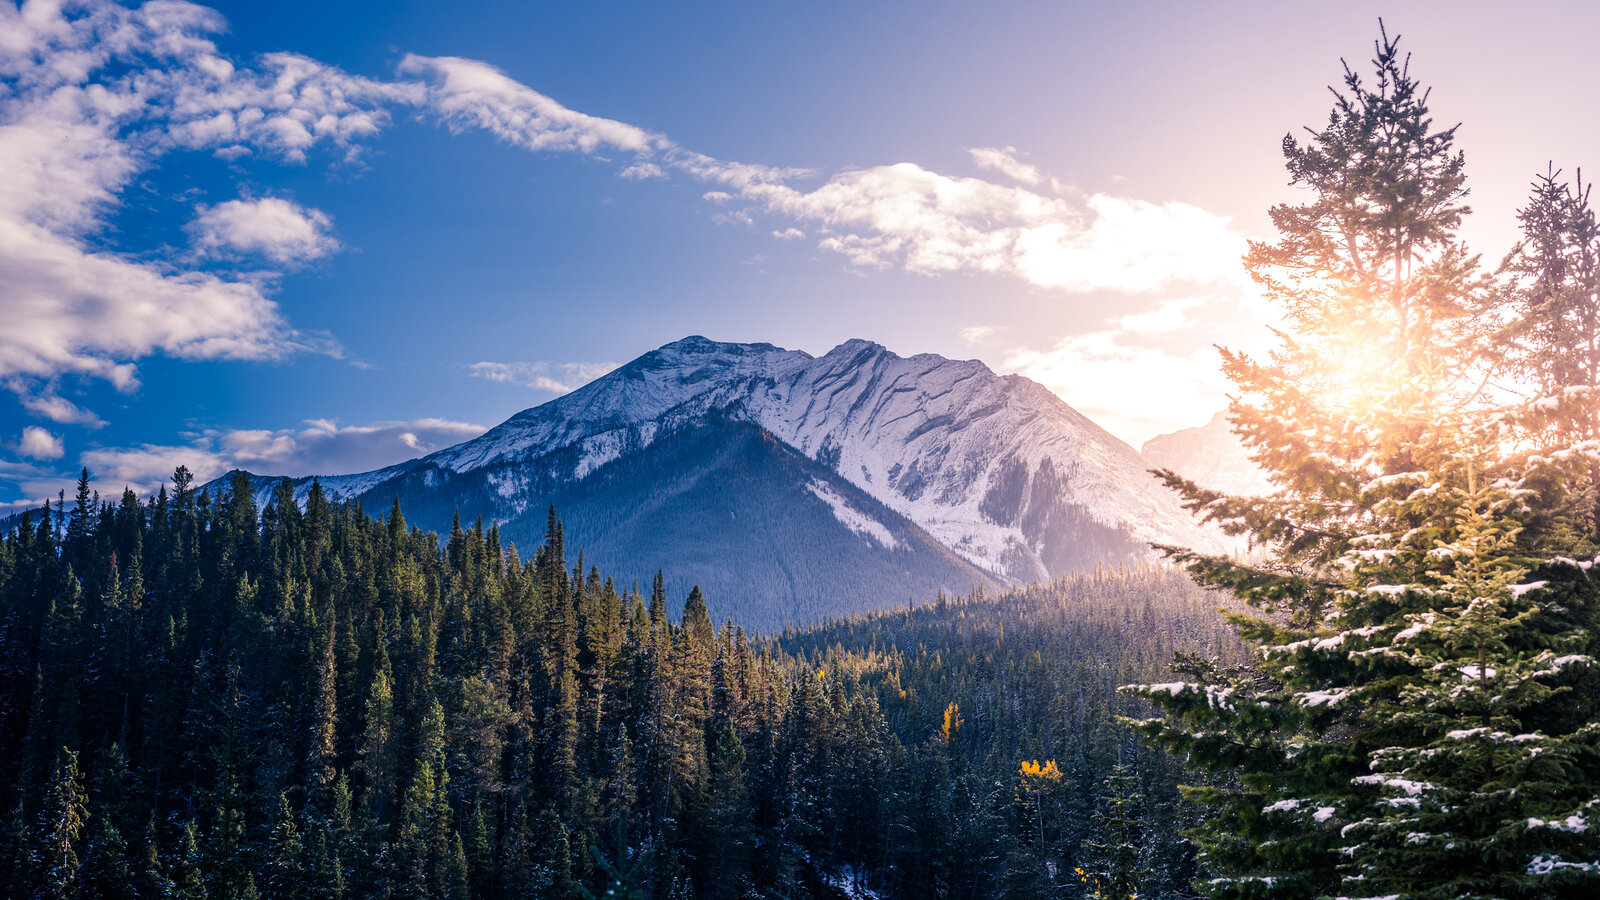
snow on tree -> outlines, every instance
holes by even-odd
[[[1224,350],[1224,368],[1238,390],[1229,418],[1278,489],[1268,498],[1228,497],[1163,472],[1191,510],[1251,540],[1264,562],[1169,550],[1201,583],[1229,590],[1255,610],[1231,615],[1240,633],[1260,650],[1253,666],[1228,668],[1190,657],[1177,665],[1187,682],[1129,687],[1165,713],[1140,725],[1154,742],[1187,755],[1209,778],[1190,793],[1217,813],[1196,835],[1206,874],[1198,885],[1211,897],[1590,896],[1600,887],[1600,840],[1588,820],[1600,801],[1600,709],[1595,688],[1600,586],[1591,581],[1592,531],[1570,526],[1593,509],[1595,444],[1570,416],[1591,415],[1592,372],[1572,368],[1585,383],[1552,386],[1544,374],[1562,327],[1520,328],[1516,289],[1495,285],[1456,235],[1467,210],[1463,155],[1453,147],[1455,128],[1436,128],[1397,37],[1377,40],[1371,81],[1349,68],[1325,127],[1283,142],[1290,176],[1312,199],[1271,210],[1279,241],[1253,244],[1245,265],[1286,319],[1279,347],[1264,361]],[[1526,400],[1492,385],[1518,381],[1560,388],[1553,398]]]

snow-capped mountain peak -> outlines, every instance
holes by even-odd
[[[504,521],[546,502],[556,486],[580,482],[606,465],[639,453],[661,437],[714,418],[751,423],[913,522],[972,564],[1005,579],[1042,579],[1098,559],[1142,555],[1146,541],[1219,549],[1223,544],[1215,533],[1201,528],[1147,472],[1149,465],[1138,452],[1094,424],[1044,387],[1019,375],[999,376],[979,360],[954,360],[928,353],[902,357],[873,341],[850,339],[819,357],[762,343],[721,343],[696,335],[664,345],[563,397],[519,413],[476,439],[379,472],[323,479],[328,488],[352,497],[409,479],[426,485],[474,474],[492,494],[492,517]]]

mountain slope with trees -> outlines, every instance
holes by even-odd
[[[18,895],[50,897],[320,898],[745,897],[1055,896],[1099,879],[1137,879],[1149,896],[1180,895],[1192,870],[1178,830],[1190,822],[1175,805],[1178,767],[1163,754],[1142,750],[1116,717],[1146,708],[1116,693],[1118,683],[1163,675],[1175,650],[1240,661],[1207,597],[1170,570],[1111,570],[995,596],[935,597],[919,606],[756,639],[731,622],[715,627],[700,589],[671,602],[661,577],[645,592],[601,576],[550,512],[543,543],[526,559],[481,524],[436,536],[409,525],[397,506],[380,519],[312,490],[303,512],[286,481],[261,509],[243,475],[226,494],[197,491],[181,470],[170,493],[99,504],[86,479],[70,509],[53,508],[0,541],[0,798],[6,813],[0,876]]]
[[[455,515],[499,523],[505,536],[527,544],[541,538],[543,510],[556,503],[589,545],[607,547],[621,577],[645,576],[661,567],[688,583],[727,582],[742,622],[776,627],[797,613],[804,618],[883,606],[841,602],[838,581],[854,582],[853,598],[904,597],[933,584],[968,590],[976,569],[996,583],[1028,582],[1092,568],[1097,563],[1151,559],[1150,540],[1216,551],[1224,547],[1219,532],[1197,524],[1150,473],[1147,461],[1040,385],[1020,376],[999,376],[978,360],[953,360],[931,354],[902,357],[875,343],[853,339],[818,357],[765,344],[721,343],[693,335],[657,349],[562,397],[519,413],[475,439],[375,472],[321,476],[324,492],[382,510],[398,498],[415,522],[443,532]],[[619,510],[653,508],[661,502],[653,486],[704,477],[701,463],[670,448],[652,453],[658,440],[697,441],[734,423],[757,429],[773,444],[816,464],[771,466],[759,493],[802,497],[820,479],[831,495],[866,499],[835,516],[847,527],[918,529],[966,565],[959,573],[930,557],[912,565],[837,539],[838,526],[806,532],[813,519],[799,516],[781,537],[799,544],[840,546],[847,558],[834,561],[839,578],[814,579],[797,559],[788,568],[793,589],[772,603],[771,543],[736,528],[717,532],[721,552],[710,562],[675,552],[680,547],[655,535],[641,540]],[[738,519],[757,520],[772,514],[734,493],[705,508],[666,509],[685,525],[722,516],[735,504]],[[614,507],[589,516],[580,498],[603,490],[616,495]],[[260,505],[277,486],[278,477],[263,472],[252,481]],[[619,468],[637,476],[632,494],[620,494]],[[296,479],[296,496],[304,503],[312,478]],[[215,491],[229,488],[226,475],[208,485]]]

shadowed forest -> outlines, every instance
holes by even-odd
[[[760,638],[715,621],[698,589],[683,600],[615,583],[566,549],[553,511],[545,542],[525,559],[480,524],[439,537],[408,527],[398,506],[381,520],[313,493],[303,513],[284,491],[260,511],[248,492],[197,496],[180,471],[170,494],[101,504],[86,481],[69,509],[51,509],[0,543],[0,756],[20,762],[0,775],[7,810],[4,880],[25,895],[60,897],[619,897],[1050,896],[1100,881],[1138,879],[1149,896],[1182,894],[1194,873],[1171,759],[1140,747],[1117,717],[1145,707],[1116,688],[1166,673],[1177,650],[1235,658],[1237,645],[1200,591],[1171,570],[1109,570],[991,597],[982,594]]]

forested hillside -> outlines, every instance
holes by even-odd
[[[1234,644],[1203,594],[1178,575],[1158,570],[1104,572],[994,597],[942,598],[920,607],[757,640],[730,622],[717,628],[698,589],[684,601],[608,580],[565,540],[553,512],[544,544],[525,558],[480,524],[439,537],[408,527],[398,507],[379,518],[313,491],[302,511],[284,490],[261,510],[248,490],[198,495],[181,469],[170,493],[100,504],[85,479],[76,502],[49,510],[0,541],[0,794],[6,814],[0,878],[14,896],[241,898],[806,897],[1063,896],[1138,885],[1142,897],[1182,892],[1192,874],[1170,759],[1141,748],[1115,720],[1144,702],[1116,695],[1117,684],[1163,677],[1176,649],[1232,658]]]

